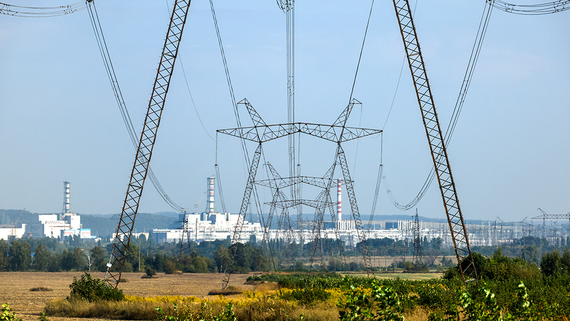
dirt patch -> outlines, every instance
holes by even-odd
[[[0,304],[8,303],[19,318],[23,320],[38,320],[47,301],[58,298],[65,298],[70,292],[69,286],[75,277],[80,278],[83,272],[60,272],[56,273],[44,272],[0,272]],[[123,273],[123,277],[130,281],[119,285],[126,295],[147,296],[157,296],[174,295],[206,297],[211,290],[221,290],[223,274],[159,274],[159,278],[141,279],[142,273]],[[251,285],[244,285],[248,275],[232,275],[229,285],[245,290],[253,290],[255,286]],[[82,319],[49,317],[53,321],[73,321],[77,320],[86,321],[100,319]],[[93,272],[92,277],[104,279],[105,272]],[[53,291],[31,291],[29,289],[43,287],[53,289]]]

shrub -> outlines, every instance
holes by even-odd
[[[68,300],[78,299],[93,302],[101,300],[114,301],[119,301],[124,300],[124,295],[122,290],[105,285],[105,283],[99,279],[93,279],[89,273],[85,272],[78,281],[76,277],[70,286],[71,291]]]
[[[173,261],[169,260],[165,262],[164,266],[164,270],[165,274],[174,274],[177,269],[176,265]]]
[[[0,320],[3,321],[20,321],[22,320],[18,318],[14,315],[16,314],[11,312],[10,313],[11,309],[7,303],[2,304],[2,308],[0,310],[2,312],[0,315]]]
[[[374,279],[370,282],[371,287],[370,292],[364,290],[351,284],[350,279],[345,278],[349,287],[345,291],[346,298],[337,303],[341,321],[356,320],[380,320],[403,321],[404,317],[401,315],[402,309],[398,295],[391,286],[380,286],[378,281]]]
[[[149,278],[151,278],[157,274],[155,269],[151,268],[146,268],[146,276]]]
[[[287,300],[295,300],[301,303],[306,304],[310,304],[319,301],[325,301],[329,299],[331,295],[330,293],[322,289],[318,288],[308,288],[304,289],[295,289],[291,291],[286,291],[281,293],[281,298]]]
[[[31,288],[30,291],[37,292],[35,291],[45,292],[49,291],[53,291],[53,289],[52,288],[44,287],[33,287],[35,288]]]

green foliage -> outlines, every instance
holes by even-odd
[[[12,271],[27,271],[31,264],[31,246],[25,241],[13,240],[10,247],[8,254],[9,264],[10,262],[10,267]]]
[[[10,313],[11,309],[7,303],[2,304],[2,308],[0,310],[2,312],[0,315],[0,321],[20,321],[22,320],[18,318],[14,315],[16,314],[11,312]]]
[[[314,273],[308,274],[304,273],[290,274],[285,274],[287,275],[273,273],[257,276],[248,277],[247,281],[258,281],[277,282],[281,287],[294,289],[299,288],[321,288],[323,289],[338,288],[342,281],[342,275],[332,272],[321,272],[319,273]]]
[[[570,274],[570,254],[567,248],[562,258],[558,251],[554,250],[553,252],[544,254],[541,261],[540,266],[543,273],[547,276],[566,274]]]
[[[479,279],[486,280],[502,281],[515,280],[526,280],[535,278],[539,278],[543,275],[536,264],[528,262],[521,258],[510,258],[502,254],[502,249],[499,247],[493,255],[489,259],[476,252],[472,253]],[[446,279],[462,278],[457,267],[452,267],[447,270],[444,275],[445,280]],[[466,264],[465,260],[462,264]]]
[[[307,288],[303,289],[295,289],[290,292],[285,292],[281,293],[280,297],[286,300],[294,300],[300,303],[305,304],[311,304],[315,302],[321,301],[325,301],[330,298],[331,294],[323,289],[319,288]]]
[[[344,321],[361,320],[405,320],[401,313],[402,311],[400,301],[397,294],[392,287],[379,285],[377,280],[372,280],[371,285],[370,293],[351,284],[350,279],[345,279],[348,286],[345,290],[346,298],[337,303],[339,310],[340,320]]]
[[[505,314],[502,309],[498,304],[494,293],[485,287],[484,282],[482,285],[477,287],[476,292],[480,296],[476,299],[474,299],[474,295],[467,291],[463,291],[460,295],[461,306],[466,320],[471,321],[495,321],[514,320],[510,314]]]
[[[48,320],[47,315],[45,311],[43,311],[39,318],[40,321],[49,321],[49,318]]]
[[[176,263],[169,259],[169,260],[166,261],[164,265],[164,270],[165,274],[174,274],[176,271],[177,270]]]
[[[35,271],[47,271],[51,258],[51,254],[47,248],[46,247],[46,246],[40,243],[36,248],[35,253],[33,260],[33,266],[32,266]]]
[[[223,245],[220,245],[214,255],[214,259],[216,266],[217,269],[219,273],[223,273],[225,268],[229,263],[229,252],[227,247]]]
[[[62,253],[61,264],[61,268],[64,270],[69,271],[73,270],[78,271],[85,270],[86,264],[85,256],[80,248],[76,248],[74,249],[66,250]]]
[[[104,282],[97,278],[93,279],[89,273],[85,272],[78,281],[76,276],[70,286],[71,291],[68,300],[76,299],[89,301],[90,302],[95,302],[100,300],[113,301],[120,301],[124,299],[123,291],[109,286],[106,286]]]
[[[150,268],[146,268],[146,276],[150,278],[151,278],[156,275],[156,271],[155,269],[148,267]]]
[[[0,239],[0,272],[8,271],[9,270],[8,253],[9,247],[6,241],[2,239]]]
[[[98,271],[102,272],[106,271],[107,267],[106,266],[106,257],[104,249],[98,246],[94,246],[90,251],[91,253],[92,269]]]

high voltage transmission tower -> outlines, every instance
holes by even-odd
[[[416,208],[416,213],[414,217],[413,230],[414,239],[413,240],[414,251],[413,258],[413,264],[417,267],[422,266],[423,264],[422,244],[421,233],[419,218],[417,209]]]
[[[320,238],[320,230],[324,213],[327,208],[334,216],[334,208],[331,201],[330,189],[335,187],[334,174],[336,166],[341,168],[358,237],[367,271],[372,269],[365,236],[348,165],[342,144],[363,137],[380,134],[381,130],[351,127],[345,126],[355,104],[361,104],[356,98],[352,100],[332,125],[299,122],[267,125],[248,100],[244,99],[238,103],[245,107],[253,123],[252,127],[245,127],[222,129],[216,132],[256,143],[257,147],[255,151],[249,168],[249,172],[238,218],[232,238],[232,244],[240,241],[245,215],[250,202],[252,191],[255,184],[271,187],[274,191],[274,198],[270,205],[284,209],[301,205],[310,206],[316,208],[316,215],[313,227],[313,244],[312,253],[315,254]],[[262,152],[262,144],[281,138],[297,134],[303,134],[319,138],[333,143],[337,146],[333,164],[327,173],[320,179],[312,177],[296,176],[283,179],[274,171],[272,181],[256,181],[256,177]],[[288,199],[279,190],[283,188],[301,184],[309,184],[323,189],[316,200]],[[223,289],[228,285],[231,273],[231,269],[236,253],[236,247],[231,247],[229,262],[226,266],[222,285]],[[269,228],[266,221],[265,229]]]
[[[443,137],[438,118],[417,36],[408,0],[393,0],[394,5],[410,69],[412,76],[417,98],[419,104],[428,141],[449,225],[458,263],[463,280],[472,278],[477,279],[477,274],[471,251],[466,228],[460,206]]]
[[[177,0],[175,3],[160,61],[140,139],[122,211],[116,232],[111,255],[107,268],[105,279],[106,284],[116,288],[120,279],[137,213],[144,186],[161,117],[169,87],[172,74],[177,56],[178,50],[190,4],[190,0]]]

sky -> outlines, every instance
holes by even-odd
[[[135,153],[117,107],[98,49],[86,9],[69,15],[49,18],[29,18],[0,15],[0,67],[0,209],[24,209],[39,213],[62,212],[63,200],[63,181],[71,181],[71,210],[81,214],[112,214],[121,212]],[[565,63],[570,51],[570,11],[541,16],[521,16],[494,10],[466,101],[448,152],[464,217],[470,219],[518,221],[540,215],[538,207],[551,214],[569,213],[570,173],[567,164],[570,154],[570,99],[570,64]],[[226,206],[231,213],[238,213],[248,172],[237,137],[216,136],[216,130],[236,126],[208,0],[193,0],[189,14],[155,146],[151,166],[169,197],[189,211],[205,210],[206,177],[213,175],[217,155]],[[414,198],[433,166],[410,74],[404,62],[405,54],[392,2],[376,0],[353,96],[363,103],[352,112],[348,125],[385,130],[383,137],[370,137],[344,144],[361,213],[370,213],[381,158],[385,177],[378,198],[377,214],[415,215],[415,210],[403,212],[394,207],[387,194],[386,181],[397,202],[404,204]],[[296,121],[331,124],[348,103],[371,1],[299,1],[295,2],[296,51],[295,56]],[[219,1],[214,2],[236,99],[247,98],[267,123],[286,123],[286,52],[285,15],[273,1]],[[122,1],[94,0],[122,91],[136,130],[141,130],[157,68],[173,1]],[[440,122],[445,129],[455,104],[484,7],[484,1],[441,1],[418,1],[414,20]],[[300,142],[302,175],[322,176],[333,162],[335,144],[304,136]],[[439,187],[434,183],[416,207],[421,217],[445,218]],[[266,144],[263,162],[270,161],[283,177],[288,175],[286,140]],[[147,181],[138,212],[152,213],[172,210]],[[12,0],[14,5],[31,6],[62,5],[62,0]],[[270,191],[259,188],[261,202],[270,201]],[[303,188],[303,197],[313,199],[318,191]],[[252,123],[240,105],[243,126]],[[258,178],[267,178],[261,165]],[[349,207],[345,196],[345,215]],[[250,155],[256,146],[249,144]]]

